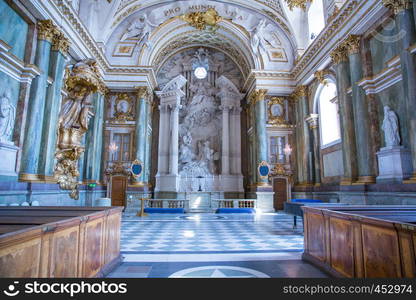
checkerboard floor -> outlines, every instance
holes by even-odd
[[[151,214],[147,217],[141,218],[131,215],[124,215],[122,222],[121,252],[125,254],[187,254],[210,253],[246,253],[299,252],[303,251],[303,226],[300,218],[298,218],[297,228],[293,229],[293,216],[280,213],[274,214],[255,215],[235,214],[197,214],[175,215],[163,215]]]

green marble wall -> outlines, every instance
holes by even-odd
[[[26,45],[27,35],[29,27],[22,17],[15,12],[4,0],[0,0],[0,39],[6,42],[6,43],[13,48],[9,51],[23,61],[24,58]]]
[[[382,71],[386,67],[386,63],[394,57],[400,54],[399,49],[397,43],[397,31],[395,27],[395,22],[392,20],[386,24],[383,29],[382,29],[369,40],[369,44],[371,53],[371,57],[373,69],[373,73],[376,74]]]

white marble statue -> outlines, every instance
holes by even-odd
[[[13,131],[15,120],[15,111],[16,111],[15,107],[11,104],[10,99],[10,92],[6,91],[0,99],[0,142],[10,144],[11,142]]]
[[[382,128],[384,132],[385,136],[385,139],[386,147],[400,146],[401,140],[399,132],[399,123],[398,118],[396,114],[393,110],[391,110],[389,106],[384,106],[384,118]]]
[[[276,39],[272,32],[274,30],[272,25],[267,23],[265,19],[261,19],[258,24],[251,32],[251,46],[253,53],[257,55],[257,56],[262,54],[262,52],[267,53],[267,46],[269,45],[274,48],[279,47],[279,43]]]
[[[132,23],[125,33],[123,35],[121,38],[121,41],[125,41],[131,39],[138,39],[137,44],[142,43],[146,45],[151,49],[151,45],[148,40],[150,35],[154,28],[158,26],[158,25],[151,23],[146,14],[143,14],[139,19]]]
[[[180,148],[180,154],[179,159],[182,163],[186,164],[192,162],[194,158],[195,155],[194,154],[191,147],[192,145],[192,136],[190,132],[188,132],[183,136],[182,141]]]

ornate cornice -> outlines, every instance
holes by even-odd
[[[318,128],[319,124],[319,115],[317,114],[312,114],[306,118],[305,117],[305,121],[309,124],[309,128],[311,129],[315,129]]]
[[[46,20],[42,20],[38,21],[37,25],[38,35],[38,40],[45,40],[51,42],[52,42],[53,39],[56,33],[57,27],[53,24],[52,20],[48,20],[50,19]]]
[[[344,44],[341,44],[330,53],[331,59],[333,60],[334,64],[337,64],[348,61],[348,53],[347,49]]]
[[[64,34],[58,30],[56,30],[52,41],[52,50],[55,51],[59,51],[63,54],[64,54],[68,53],[70,44],[70,41],[66,38]]]
[[[343,45],[346,49],[349,56],[350,55],[356,54],[360,52],[361,40],[361,36],[359,35],[350,35],[343,43]]]
[[[264,101],[265,99],[265,97],[268,91],[267,89],[257,89],[259,90],[254,90],[251,94],[249,98],[250,99],[250,103],[253,105],[260,101]]]
[[[382,0],[384,6],[390,9],[396,14],[397,14],[405,10],[413,8],[412,7],[412,1],[408,0]]]

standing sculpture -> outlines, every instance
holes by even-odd
[[[97,91],[100,84],[96,62],[92,60],[86,60],[73,65],[68,77],[66,80],[66,84],[68,95],[63,104],[60,114],[58,128],[58,142],[57,151],[55,154],[57,161],[54,172],[54,176],[61,189],[66,190],[70,190],[70,197],[74,199],[79,199],[78,184],[78,180],[79,172],[77,168],[78,160],[84,151],[84,147],[81,141],[83,136],[88,129],[89,120],[93,115],[92,111],[91,94]]]
[[[15,107],[11,104],[10,99],[10,93],[8,90],[0,99],[0,142],[3,143],[11,144],[11,142],[13,131],[15,119],[15,111],[16,111]]]
[[[384,132],[385,136],[385,142],[387,147],[399,146],[401,142],[401,140],[399,132],[399,123],[398,118],[396,114],[393,110],[391,110],[389,106],[384,106],[384,118],[382,128]]]

